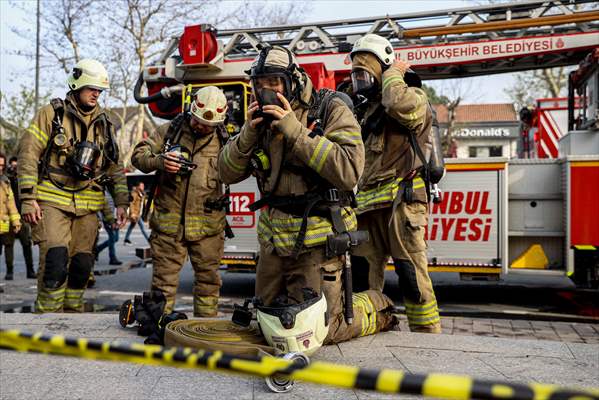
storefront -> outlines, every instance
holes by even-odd
[[[441,105],[435,106],[438,116],[441,134],[446,137],[450,132],[451,136],[450,144],[452,143],[450,152],[452,156],[460,158],[485,157],[516,157],[517,142],[519,135],[519,123],[517,114],[512,104],[466,104],[456,107],[454,121],[450,128],[448,123],[449,115],[446,107]]]

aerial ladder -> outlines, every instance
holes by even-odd
[[[181,111],[181,96],[170,96],[174,92],[180,93],[182,85],[230,82],[247,82],[245,71],[249,68],[262,42],[286,46],[296,53],[301,66],[307,71],[317,88],[325,87],[334,88],[348,78],[352,68],[348,56],[354,40],[367,33],[375,33],[388,38],[393,44],[397,57],[408,61],[424,80],[463,77],[572,65],[581,61],[590,49],[599,45],[599,11],[591,6],[597,1],[526,0],[509,3],[376,17],[326,21],[309,24],[295,24],[257,28],[219,30],[208,24],[186,26],[181,36],[173,37],[157,60],[144,68],[135,90],[136,100],[148,103],[154,116],[169,119]],[[141,91],[144,81],[147,86],[148,96],[142,96]],[[238,94],[245,92],[236,87]]]
[[[207,24],[186,26],[180,36],[173,37],[157,60],[143,69],[134,91],[136,101],[148,104],[153,116],[170,119],[183,110],[185,101],[200,86],[217,85],[224,91],[229,101],[228,130],[234,136],[245,122],[251,91],[245,70],[249,69],[263,43],[283,45],[297,54],[298,62],[310,76],[316,88],[335,88],[348,80],[351,68],[349,57],[353,42],[366,33],[375,33],[390,39],[398,58],[407,60],[423,79],[457,78],[592,63],[571,79],[571,121],[580,121],[579,111],[573,110],[574,96],[584,97],[587,120],[597,117],[599,75],[595,48],[599,47],[599,12],[596,1],[528,0],[454,9],[259,28],[219,30]],[[497,277],[509,274],[527,274],[569,276],[582,285],[598,286],[599,282],[599,210],[596,206],[599,195],[599,134],[596,123],[584,127],[571,123],[570,130],[559,142],[560,158],[512,160],[505,158],[467,159],[446,159],[447,175],[440,184],[445,193],[442,202],[432,206],[429,221],[429,270],[441,272],[457,272],[466,278]],[[260,197],[254,181],[232,186],[230,223],[237,237],[227,242],[223,263],[234,269],[253,269],[257,255],[256,228],[257,215],[246,207]]]

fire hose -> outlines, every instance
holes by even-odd
[[[193,369],[203,369],[221,372],[251,375],[262,377],[270,377],[281,374],[302,381],[351,389],[362,389],[390,393],[406,393],[446,399],[499,399],[554,400],[562,399],[599,400],[599,388],[586,389],[573,389],[537,383],[525,384],[480,380],[465,376],[445,374],[408,374],[401,371],[389,369],[376,370],[319,361],[309,363],[299,363],[292,360],[268,356],[236,356],[219,351],[193,350],[189,348],[165,347],[156,345],[128,344],[121,342],[106,342],[39,333],[28,333],[17,330],[8,330],[0,329],[0,348],[23,352],[33,352],[100,360],[130,362],[147,365],[166,366]]]

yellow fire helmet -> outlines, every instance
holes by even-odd
[[[82,59],[73,67],[72,71],[69,75],[67,81],[68,85],[71,90],[78,90],[85,87],[88,87],[101,90],[109,89],[109,81],[108,74],[104,66],[99,61],[91,59]]]
[[[278,307],[272,307],[258,306],[256,314],[258,323],[265,338],[268,343],[282,353],[298,352],[309,356],[316,352],[322,345],[328,333],[329,327],[327,311],[327,304],[325,296],[321,294],[310,299],[300,304],[295,304]]]
[[[206,86],[199,89],[195,96],[195,98],[191,105],[190,111],[194,118],[195,118],[201,123],[208,126],[215,126],[224,123],[228,106],[227,104],[227,100],[222,90],[214,86]]]

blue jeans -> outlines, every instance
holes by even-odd
[[[102,243],[97,246],[97,252],[98,254],[108,246],[110,260],[116,260],[116,252],[115,245],[119,239],[119,229],[112,229],[111,225],[106,223],[105,221],[102,221],[104,227],[108,235],[108,239]]]
[[[131,222],[127,230],[124,241],[128,241],[130,237],[131,233],[135,226],[135,225],[139,225],[142,234],[149,243],[149,236],[147,233],[142,219],[141,218],[136,222],[138,223],[132,222]]]

